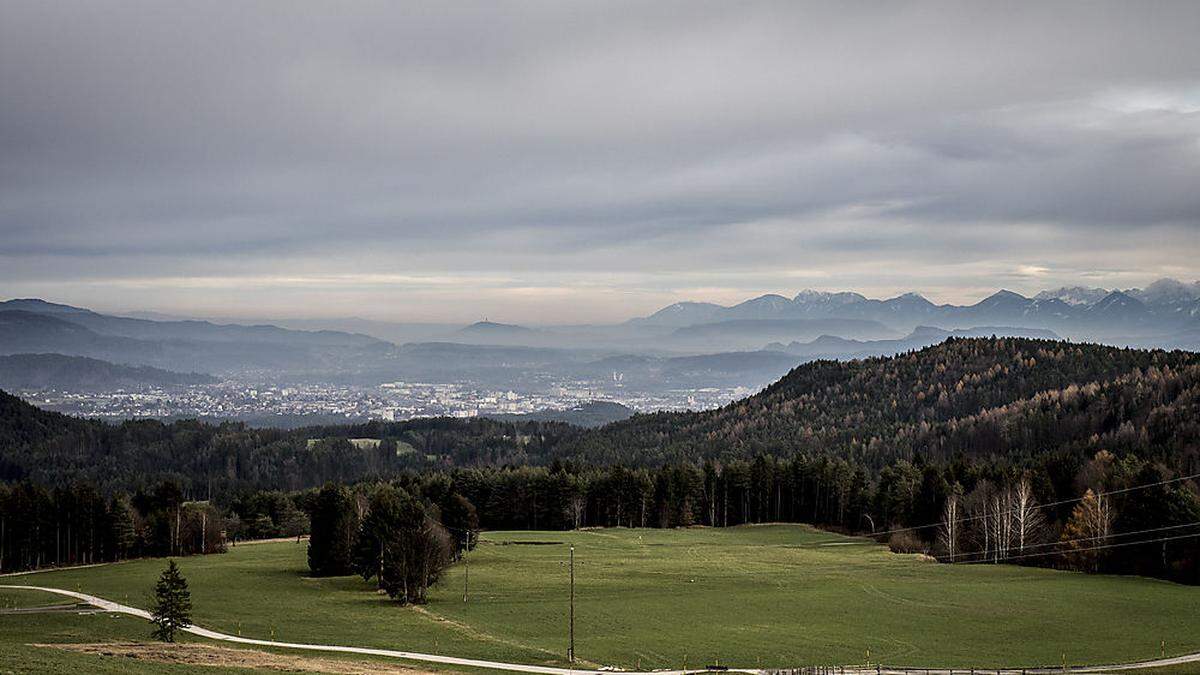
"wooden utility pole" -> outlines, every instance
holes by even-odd
[[[574,634],[574,602],[575,598],[574,579],[574,548],[573,544],[570,548],[570,560],[569,564],[570,576],[570,599],[569,622],[569,638],[568,659],[571,663],[575,663]]]
[[[382,537],[380,540],[380,548],[378,560],[377,585],[377,592],[382,592],[384,587],[384,557],[385,545]]]
[[[470,546],[471,536],[470,530],[468,530],[466,534],[466,543],[462,554],[464,565],[464,584],[463,601],[464,603],[468,601],[469,588],[469,558],[468,554]]]

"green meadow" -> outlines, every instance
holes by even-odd
[[[469,558],[469,600],[463,601],[465,565],[451,567],[425,607],[397,607],[357,577],[309,578],[303,543],[279,542],[236,546],[228,554],[178,560],[192,590],[195,622],[207,628],[259,638],[400,649],[525,663],[564,664],[567,642],[569,545],[575,546],[576,654],[583,663],[645,669],[721,665],[773,667],[878,662],[894,665],[1000,667],[1114,662],[1158,657],[1164,645],[1168,655],[1200,651],[1200,589],[1142,578],[1098,576],[1012,566],[940,565],[917,556],[893,554],[877,545],[792,524],[716,529],[654,530],[611,529],[570,532],[489,532]],[[149,624],[129,617],[0,614],[0,673],[36,658],[100,659],[84,655],[46,656],[47,649],[24,646],[32,642],[147,639]],[[143,608],[164,560],[141,560],[91,568],[42,572],[3,579],[1,583],[51,586],[79,590]],[[0,608],[65,602],[60,597],[0,590]]]

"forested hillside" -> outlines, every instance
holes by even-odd
[[[179,373],[146,366],[128,366],[89,358],[42,353],[0,355],[0,387],[19,390],[42,390],[103,391],[150,386],[175,386],[216,383],[217,379],[208,375],[196,373]]]
[[[653,464],[675,459],[752,457],[756,455],[827,454],[863,463],[874,469],[918,452],[931,459],[948,459],[959,453],[971,456],[998,455],[1015,459],[1052,449],[1122,449],[1178,459],[1195,456],[1200,435],[1196,420],[1200,354],[1128,349],[1041,340],[1002,338],[998,339],[950,339],[940,345],[902,355],[844,362],[820,361],[802,365],[760,393],[717,410],[694,413],[640,415],[570,441],[560,449],[562,455],[590,461],[617,461]]]

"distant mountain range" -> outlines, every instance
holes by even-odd
[[[319,345],[359,347],[376,345],[381,341],[366,335],[327,330],[305,331],[284,329],[273,325],[220,324],[197,320],[154,320],[116,316],[97,313],[91,310],[34,299],[15,299],[0,303],[0,312],[21,311],[57,318],[86,328],[101,334],[144,340],[178,340],[220,342],[284,344],[310,346]]]
[[[1030,298],[1004,289],[972,305],[935,304],[914,292],[887,299],[870,299],[858,293],[803,291],[791,299],[778,295],[765,295],[731,306],[692,302],[675,303],[647,317],[631,320],[629,326],[679,328],[723,322],[837,319],[876,322],[894,330],[909,331],[922,324],[950,330],[992,325],[1047,329],[1064,336],[1079,339],[1136,339],[1171,336],[1200,329],[1200,282],[1186,283],[1164,278],[1142,289],[1114,290],[1074,287],[1043,291]]]
[[[1041,291],[1030,298],[1004,289],[972,305],[935,304],[914,292],[879,300],[852,292],[802,291],[793,297],[765,295],[731,306],[697,302],[676,303],[648,316],[616,325],[531,327],[484,321],[465,326],[385,324],[380,322],[294,321],[289,325],[324,329],[314,330],[181,319],[163,315],[115,316],[37,299],[0,301],[0,355],[53,354],[94,359],[117,365],[269,381],[368,385],[401,380],[421,382],[468,382],[485,386],[544,390],[568,381],[649,393],[695,388],[761,387],[808,359],[844,359],[899,353],[931,345],[950,337],[1001,336],[1069,339],[1143,348],[1200,350],[1200,283],[1162,279],[1142,289],[1116,290],[1077,286]],[[419,339],[399,344],[353,331],[327,329],[342,325],[375,331],[381,327]],[[46,381],[63,373],[43,363]]]
[[[657,391],[665,387],[760,386],[780,376],[800,361],[793,355],[758,350],[766,340],[753,338],[754,350],[672,357],[621,344],[606,348],[535,346],[556,340],[569,343],[571,338],[544,330],[482,322],[457,331],[447,341],[394,344],[359,334],[327,330],[315,331],[292,330],[266,325],[248,326],[176,319],[162,321],[105,315],[85,309],[37,300],[0,301],[0,356],[42,353],[81,358],[94,376],[60,388],[95,389],[103,383],[102,371],[112,374],[107,390],[131,386],[137,378],[127,368],[216,374],[224,377],[285,382],[306,381],[368,385],[399,380],[430,382],[471,382],[486,386],[535,389],[546,387],[547,377],[611,382],[614,376],[643,391]],[[26,372],[12,382],[69,384],[57,363],[25,362]],[[147,385],[165,381],[163,376],[144,378]],[[818,324],[832,328],[838,322]]]
[[[94,358],[121,364],[145,365],[177,371],[210,372],[234,372],[252,369],[318,370],[347,366],[392,348],[392,344],[364,335],[332,331],[297,331],[266,325],[218,324],[196,320],[157,321],[100,314],[89,310],[32,299],[0,301],[0,354],[53,353]]]

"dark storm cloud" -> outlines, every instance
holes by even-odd
[[[322,280],[360,278],[359,302],[391,303],[399,315],[425,312],[425,301],[405,301],[413,288],[480,285],[458,314],[510,307],[519,315],[538,293],[571,291],[588,301],[604,290],[628,293],[630,313],[682,294],[790,290],[802,284],[960,293],[1025,277],[1031,287],[1104,269],[1113,284],[1167,273],[1195,277],[1200,253],[1200,6],[1195,3],[555,3],[27,3],[2,0],[0,15],[0,283],[23,292],[118,305],[140,302],[185,310],[213,288],[243,288],[242,299],[318,310],[340,299],[313,293]]]

